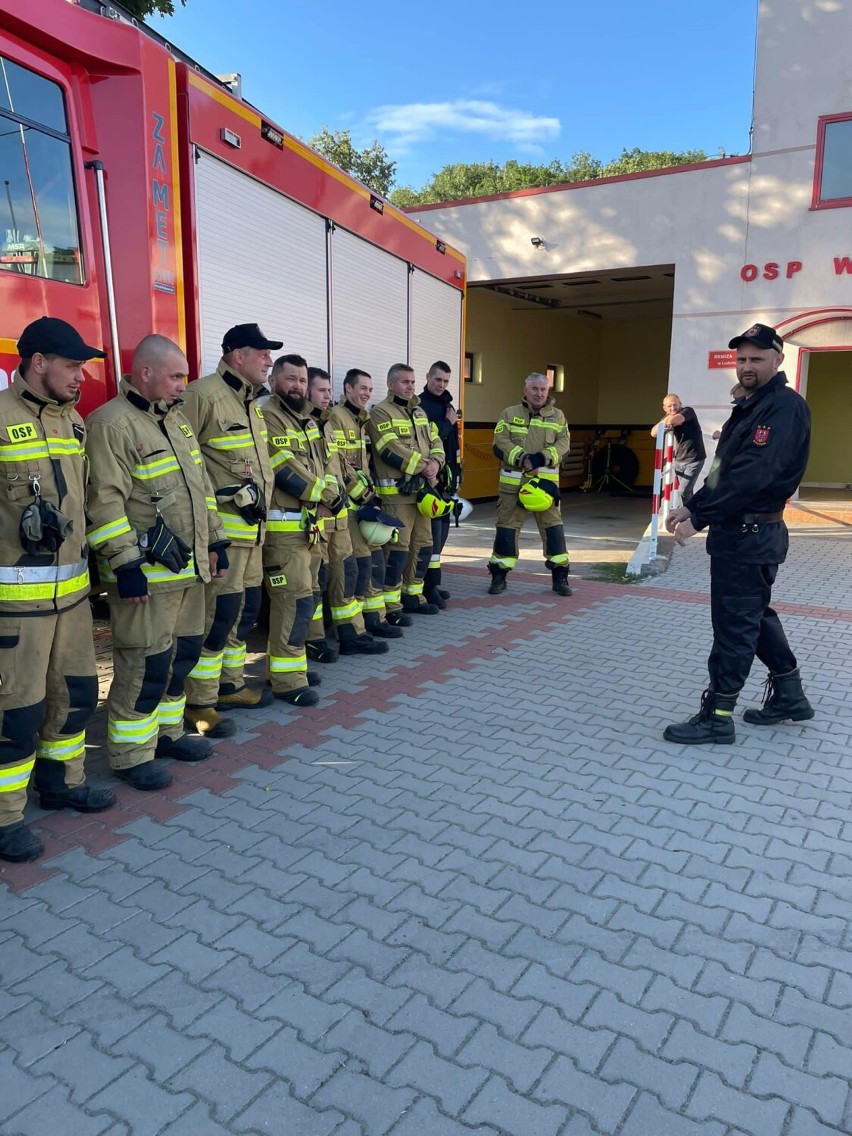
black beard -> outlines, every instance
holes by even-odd
[[[294,392],[280,395],[282,401],[292,410],[297,413],[303,411],[306,400],[305,396]]]

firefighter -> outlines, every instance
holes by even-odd
[[[112,792],[87,787],[84,776],[85,727],[97,704],[98,691],[92,632],[84,506],[86,479],[83,421],[75,409],[84,379],[83,361],[106,358],[103,352],[86,344],[71,324],[45,316],[26,326],[16,346],[21,359],[11,386],[0,393],[0,473],[5,487],[0,499],[0,774],[0,860],[19,862],[37,859],[45,847],[22,820],[32,770],[42,809],[73,808],[80,812],[101,812],[116,803]]]
[[[789,537],[783,517],[786,502],[795,492],[807,467],[810,445],[810,407],[789,385],[782,369],[784,342],[773,327],[757,323],[728,343],[736,353],[736,374],[743,391],[723,428],[715,456],[702,488],[683,506],[671,512],[665,523],[679,544],[708,527],[706,550],[710,557],[710,606],[713,642],[708,662],[709,685],[702,697],[699,712],[686,722],[669,724],[663,735],[666,740],[682,744],[732,743],[735,739],[733,711],[756,654],[768,670],[764,706],[745,710],[744,721],[756,725],[774,725],[788,719],[796,722],[812,719],[815,713],[803,690],[797,662],[775,609],[770,606],[772,586],[788,551]]]
[[[457,493],[461,480],[459,424],[461,414],[452,406],[452,395],[448,388],[451,377],[451,368],[446,362],[438,360],[430,367],[426,377],[424,388],[420,395],[420,404],[430,421],[434,423],[444,448],[445,462],[440,475],[442,487],[447,494],[454,497]],[[424,594],[427,601],[435,604],[440,608],[445,608],[450,595],[440,587],[442,576],[441,555],[449,535],[452,513],[448,511],[443,516],[432,519],[432,552],[424,580]]]
[[[148,335],[136,347],[130,377],[122,379],[118,395],[89,415],[87,452],[90,464],[89,541],[98,554],[101,578],[108,591],[113,638],[114,675],[108,698],[108,755],[115,776],[140,790],[159,790],[171,784],[171,775],[153,759],[169,757],[193,763],[210,756],[213,744],[205,737],[184,733],[185,679],[200,658],[205,620],[204,582],[223,576],[228,567],[225,538],[197,439],[181,409],[189,363],[177,345],[162,335]]]
[[[373,387],[371,375],[354,367],[343,378],[343,399],[330,409],[329,422],[343,461],[343,472],[349,503],[349,533],[357,568],[355,596],[362,607],[365,629],[375,638],[389,639],[403,637],[402,628],[390,625],[386,620],[383,594],[384,580],[384,555],[381,546],[370,545],[364,539],[358,514],[367,502],[374,500],[375,492],[370,471],[367,424],[370,418],[366,408],[372,396]]]
[[[430,519],[425,510],[418,507],[418,494],[437,504],[439,499],[436,490],[437,477],[444,463],[444,450],[436,429],[420,406],[415,390],[416,381],[413,368],[402,362],[391,366],[387,375],[388,396],[371,410],[368,424],[377,489],[384,509],[401,522],[398,541],[387,550],[384,584],[384,600],[390,624],[410,626],[410,614],[437,614],[440,609],[423,598],[424,577],[431,557],[432,539]]]
[[[545,375],[534,372],[525,379],[523,402],[504,409],[494,429],[493,451],[501,462],[496,521],[496,535],[488,569],[492,578],[489,595],[505,592],[508,573],[517,563],[519,534],[529,512],[533,513],[542,541],[546,567],[552,571],[552,590],[562,596],[570,596],[572,591],[568,582],[569,562],[560,508],[559,466],[570,445],[570,434],[563,412],[556,407]]]
[[[307,671],[306,641],[317,606],[315,593],[320,557],[316,552],[323,520],[337,513],[342,506],[340,491],[325,481],[325,451],[318,426],[311,414],[312,407],[307,398],[307,361],[295,353],[277,358],[271,374],[272,395],[263,405],[268,434],[268,445],[274,482],[263,553],[264,583],[270,600],[268,670],[274,696],[301,708],[316,704],[319,695],[311,689],[320,679]]]
[[[215,372],[189,384],[185,393],[183,411],[196,436],[212,484],[225,538],[231,541],[228,551],[229,568],[226,576],[212,578],[205,590],[206,611],[203,650],[186,683],[188,725],[210,738],[225,736],[233,723],[218,711],[267,706],[272,700],[271,690],[264,686],[245,683],[246,638],[257,620],[262,596],[262,544],[273,482],[260,397],[266,394],[265,380],[272,366],[271,351],[280,349],[283,343],[265,338],[257,324],[242,324],[231,328],[223,337],[221,359]]]
[[[326,483],[339,491],[342,504],[337,514],[325,520],[323,527],[323,539],[320,543],[327,575],[327,594],[332,624],[336,631],[340,653],[374,655],[388,652],[387,644],[367,633],[361,603],[356,597],[358,570],[349,529],[349,502],[347,482],[356,490],[363,487],[354,476],[341,451],[337,435],[330,422],[331,380],[328,372],[318,367],[308,367],[308,398],[313,407],[312,414],[321,431],[326,454]],[[306,646],[310,652],[313,635]],[[318,612],[322,620],[322,603]]]

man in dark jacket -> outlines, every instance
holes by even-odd
[[[427,374],[425,386],[420,396],[420,405],[431,422],[435,424],[446,455],[446,463],[441,473],[441,489],[450,494],[455,494],[459,487],[461,476],[459,429],[460,413],[454,408],[452,395],[448,388],[451,377],[451,368],[446,362],[439,360],[432,364]],[[452,512],[431,521],[433,542],[431,558],[424,579],[424,598],[444,609],[450,594],[440,588],[442,576],[441,554],[449,535]]]
[[[663,418],[650,429],[651,435],[655,438],[661,425],[672,431],[674,438],[674,471],[678,481],[683,505],[687,505],[694,494],[694,487],[706,461],[706,454],[701,426],[692,407],[683,405],[679,396],[673,393],[668,393],[663,400]]]
[[[755,655],[768,667],[767,696],[761,709],[747,709],[743,719],[753,724],[771,725],[787,719],[798,721],[812,718],[814,713],[803,691],[796,660],[777,615],[769,605],[778,566],[785,560],[790,539],[782,517],[785,503],[798,487],[809,457],[810,411],[803,397],[789,388],[783,370],[783,341],[773,328],[757,323],[728,343],[736,352],[736,373],[745,394],[736,399],[730,418],[724,426],[711,467],[704,484],[687,505],[671,512],[666,524],[679,544],[708,526],[707,551],[711,558],[711,614],[714,638],[708,664],[710,682],[698,714],[686,722],[667,726],[665,739],[683,744],[729,743],[735,740],[732,712]]]

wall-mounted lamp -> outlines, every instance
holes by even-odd
[[[439,239],[436,239],[436,250],[441,254],[446,254],[446,244]]]
[[[384,207],[384,203],[382,199],[375,195],[371,194],[370,199],[370,208],[383,215]]]
[[[538,249],[545,247],[545,241],[542,237],[538,236],[534,236],[530,238],[530,242],[532,246]]]

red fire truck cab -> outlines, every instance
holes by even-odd
[[[373,375],[380,396],[388,366],[408,360],[421,378],[433,360],[446,359],[457,385],[461,373],[463,310],[466,270],[463,256],[269,120],[229,88],[115,9],[85,0],[3,0],[0,19],[0,387],[6,386],[17,362],[15,343],[24,325],[44,314],[73,322],[87,342],[104,346],[109,359],[87,363],[83,413],[113,395],[117,374],[128,369],[135,344],[150,331],[167,335],[185,348],[193,375],[215,368],[224,331],[236,323],[258,322],[266,334],[331,372],[336,392],[347,369],[356,365]]]

